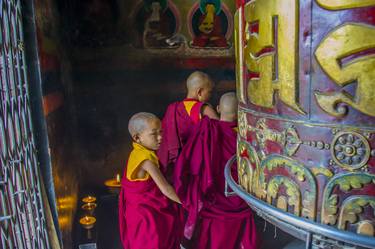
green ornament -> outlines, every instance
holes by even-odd
[[[221,1],[219,0],[201,0],[200,3],[200,12],[201,10],[202,14],[205,14],[206,10],[205,11],[206,7],[207,4],[211,4],[215,6],[216,15],[219,15],[221,11]]]

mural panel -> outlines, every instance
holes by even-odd
[[[191,46],[199,48],[211,47],[222,48],[226,48],[231,46],[231,43],[226,38],[230,38],[232,31],[231,18],[231,14],[226,5],[222,4],[220,0],[212,1],[202,0],[194,4],[189,14],[188,24],[189,26],[189,32],[192,39],[190,43]]]
[[[72,53],[79,55],[73,60],[80,61],[93,58],[99,60],[109,54],[117,58],[123,55],[122,62],[130,68],[139,67],[156,59],[163,62],[158,64],[170,64],[184,68],[190,68],[201,69],[210,66],[214,67],[222,65],[226,69],[233,68],[234,49],[233,42],[233,17],[235,10],[235,2],[230,0],[126,0],[122,1],[84,0],[82,1],[72,1],[66,9],[65,14],[73,16],[71,21],[65,21],[64,27],[70,34],[71,43],[76,50]],[[104,20],[97,12],[102,9],[108,18]],[[92,48],[99,49],[93,53]],[[97,5],[102,7],[93,8]],[[161,60],[167,58],[165,62]]]
[[[177,48],[183,46],[200,49],[206,48],[227,49],[232,46],[231,40],[233,29],[233,18],[232,14],[234,10],[232,1],[214,0],[187,1],[172,0],[156,1],[144,0],[138,2],[133,11],[133,22],[136,29],[136,35],[134,45],[146,48]]]
[[[138,6],[136,6],[136,15],[133,21],[135,23],[136,31],[136,35],[134,43],[135,47],[160,48],[174,48],[178,46],[175,44],[168,44],[167,40],[174,36],[179,29],[180,23],[178,11],[175,5],[171,2],[166,0],[162,1],[145,1],[139,2]]]

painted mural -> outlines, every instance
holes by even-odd
[[[176,8],[166,0],[153,1],[145,0],[137,6],[137,10],[134,22],[135,23],[136,33],[134,43],[135,47],[163,48],[172,47],[176,47],[173,45],[168,45],[167,40],[176,34],[178,26]]]
[[[143,0],[138,3],[134,10],[136,14],[133,20],[137,36],[133,43],[136,47],[153,48],[176,48],[183,47],[201,49],[207,49],[211,48],[220,49],[229,49],[232,45],[232,34],[233,28],[232,17],[233,5],[232,1],[210,0],[191,1],[167,0],[161,1]]]
[[[233,29],[233,14],[235,10],[235,2],[230,0],[126,0],[122,2],[117,1],[91,0],[85,0],[74,3],[74,11],[77,17],[72,33],[74,45],[85,47],[103,47],[122,46],[126,49],[145,49],[151,52],[169,51],[175,55],[198,56],[214,55],[221,56],[233,56],[233,43],[232,39]]]
[[[226,39],[226,34],[228,31],[229,22],[227,14],[222,8],[221,1],[219,0],[201,0],[198,5],[196,3],[189,19],[189,24],[191,28],[191,34],[193,38],[191,44],[192,46],[201,48],[210,47],[225,48],[230,46],[230,42]]]
[[[175,0],[163,1],[143,0],[137,2],[129,16],[131,25],[129,29],[133,29],[133,38],[132,45],[137,48],[143,48],[153,53],[161,53],[166,54],[166,50],[159,50],[162,48],[169,48],[168,53],[181,57],[207,57],[211,56],[222,57],[231,57],[234,55],[232,38],[233,30],[233,15],[235,7],[233,1],[219,0],[209,0],[189,1]]]

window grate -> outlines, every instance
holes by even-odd
[[[24,45],[24,37],[22,23],[21,0],[0,0],[1,9],[0,16],[0,161],[1,165],[0,176],[0,248],[12,248],[39,249],[50,248],[48,238],[41,194],[41,190],[35,144],[31,119],[28,83],[26,72]]]

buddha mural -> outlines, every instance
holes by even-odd
[[[135,24],[137,33],[137,37],[134,45],[137,47],[154,48],[165,48],[172,47],[165,41],[171,37],[176,33],[177,27],[177,19],[175,14],[169,6],[168,0],[143,0],[143,6],[139,10],[136,16]]]
[[[229,46],[225,35],[228,29],[228,19],[222,8],[220,0],[201,0],[198,8],[192,17],[192,27],[194,35],[193,40],[190,44],[194,47],[212,47],[225,48]]]

